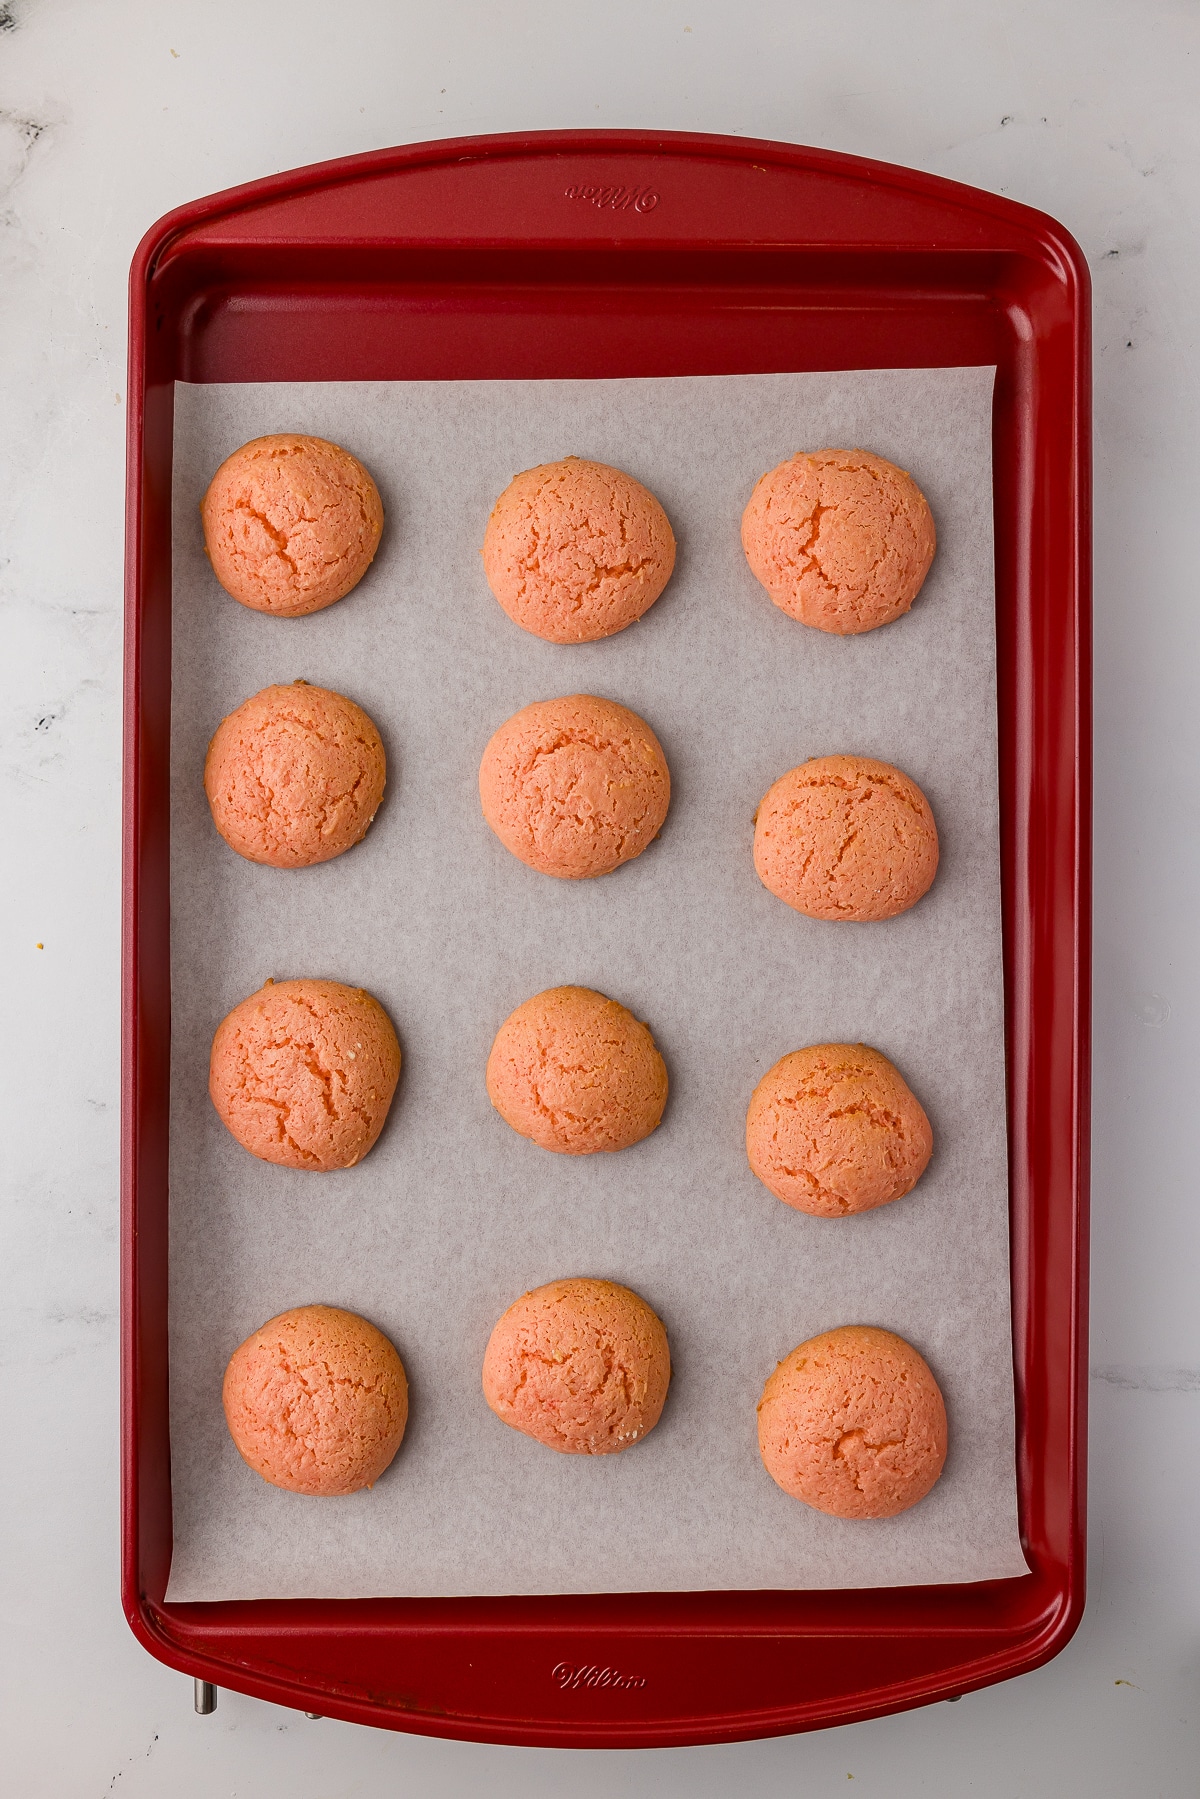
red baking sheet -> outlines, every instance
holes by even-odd
[[[155,1657],[194,1676],[286,1705],[375,1725],[485,1741],[624,1747],[710,1742],[799,1731],[940,1700],[1038,1666],[1069,1640],[1084,1605],[1090,758],[1090,284],[1081,251],[1054,220],[1004,199],[911,171],[783,144],[678,134],[567,132],[413,145],[292,172],[190,204],[159,221],[140,244],[131,272],[125,701],[122,1272],[123,1602],[132,1630]],[[995,363],[994,480],[1013,1311],[1021,1530],[1031,1574],[1018,1580],[907,1589],[424,1600],[164,1603],[171,1552],[167,1329],[171,472],[174,382],[688,375]]]

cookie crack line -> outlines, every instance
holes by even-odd
[[[851,1202],[842,1194],[824,1185],[812,1171],[805,1167],[792,1167],[780,1160],[778,1164],[778,1173],[805,1186],[810,1196],[832,1206],[839,1212],[848,1214],[851,1210]],[[848,1168],[851,1164],[841,1163],[838,1168]]]
[[[861,1117],[873,1124],[881,1124],[892,1134],[899,1138],[902,1143],[906,1141],[906,1135],[902,1119],[882,1106],[864,1099],[827,1112],[825,1116],[830,1120],[848,1117]]]
[[[818,774],[805,774],[803,764],[798,772],[798,784],[804,792],[790,797],[779,810],[788,817],[805,805],[804,793],[811,794],[833,789],[846,794],[851,803],[863,804],[882,791],[914,813],[924,824],[924,811],[914,796],[904,785],[874,771],[846,775],[839,772],[823,771]]]
[[[346,1070],[339,1067],[328,1068],[320,1059],[315,1046],[291,1038],[267,1046],[270,1050],[291,1052],[302,1070],[316,1082],[324,1113],[336,1125],[350,1121],[362,1121],[362,1111],[344,1090]],[[243,1063],[235,1089],[245,1104],[282,1108],[289,1117],[294,1105],[279,1093],[279,1076],[264,1070],[254,1058],[248,1057]],[[346,1102],[343,1108],[336,1103],[339,1097]]]
[[[844,1459],[847,1453],[844,1446],[851,1442],[860,1443],[871,1455],[876,1456],[886,1449],[906,1446],[908,1440],[907,1433],[902,1432],[899,1436],[884,1436],[874,1440],[868,1437],[865,1428],[855,1427],[841,1432],[832,1446],[832,1453]]]
[[[825,1070],[827,1081],[824,1085],[815,1082],[810,1074],[794,1091],[778,1091],[771,1094],[772,1103],[790,1107],[801,1104],[816,1104],[828,1101],[836,1089],[853,1080],[871,1079],[876,1072],[876,1064],[867,1061],[847,1059]]]
[[[798,570],[801,578],[813,570],[828,592],[836,597],[841,590],[827,575],[817,554],[816,548],[823,518],[829,513],[836,513],[839,509],[835,503],[825,504],[818,500],[808,518],[809,533],[804,542],[797,545],[794,557],[786,553],[786,540],[778,546],[777,553],[781,572],[785,569],[794,574]],[[769,504],[768,517],[771,509]]]
[[[545,1099],[536,1083],[530,1083],[530,1090],[535,1108],[547,1124],[554,1130],[563,1125],[573,1127],[586,1134],[593,1135],[605,1133],[608,1127],[608,1121],[601,1119],[590,1120],[579,1114],[573,1113],[564,1106],[553,1106]]]
[[[243,1106],[275,1115],[279,1142],[285,1142],[307,1161],[318,1161],[322,1159],[318,1152],[303,1147],[294,1137],[289,1129],[294,1108],[292,1103],[274,1093],[253,1093],[242,1089]],[[326,1114],[335,1126],[363,1122],[363,1115],[355,1108],[346,1113],[338,1113],[325,1106]]]
[[[244,501],[235,502],[235,511],[255,519],[260,525],[276,546],[276,552],[287,565],[294,577],[299,578],[299,572],[294,561],[288,552],[289,540],[286,534],[279,531],[264,514]],[[234,553],[241,560],[243,553],[235,549]]]
[[[598,732],[578,726],[562,728],[552,742],[532,745],[523,766],[525,771],[530,773],[544,759],[576,746],[588,749],[599,755],[614,755],[623,766],[636,765],[638,745],[631,736],[603,736]]]
[[[634,555],[619,563],[605,563],[593,555],[586,555],[585,559],[591,564],[591,570],[584,585],[572,584],[576,594],[576,603],[597,595],[604,582],[639,576],[653,561],[652,557]],[[525,578],[522,583],[521,592],[527,591],[529,576],[534,574],[553,586],[564,582],[564,578],[543,569],[542,562],[543,550],[584,549],[576,541],[568,544],[543,546],[539,543],[533,546],[534,552],[522,557],[517,565]]]
[[[317,1396],[330,1388],[345,1388],[370,1395],[382,1391],[384,1377],[381,1371],[369,1382],[358,1376],[335,1373],[328,1361],[313,1362],[303,1365],[294,1365],[285,1355],[273,1363],[274,1368],[300,1383],[306,1394]],[[308,1375],[308,1370],[318,1366],[324,1378],[324,1384],[312,1385]]]
[[[275,708],[269,716],[252,721],[249,727],[251,735],[255,738],[269,737],[281,725],[290,725],[299,733],[304,744],[315,743],[330,749],[342,749],[356,744],[365,750],[374,747],[357,729],[344,735],[336,731],[330,736],[315,719],[313,712],[306,714],[286,708]]]
[[[856,828],[850,832],[841,843],[833,860],[828,869],[828,875],[832,876],[838,868],[851,847],[860,834]]]

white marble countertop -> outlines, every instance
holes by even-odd
[[[809,1794],[960,1794],[1149,1799],[1194,1793],[1200,1588],[1193,1499],[1200,1477],[1200,1216],[1190,1162],[1196,1062],[1200,808],[1190,785],[1197,754],[1196,441],[1200,402],[1200,11],[1186,0],[846,0],[834,8],[803,0],[611,0],[603,9],[538,0],[208,0],[14,0],[0,7],[0,590],[11,701],[2,718],[5,1157],[3,1161],[3,1607],[0,1766],[13,1799],[244,1795],[343,1799],[380,1790],[414,1795]],[[1009,194],[1058,216],[1080,240],[1095,274],[1096,464],[1096,1003],[1090,1603],[1079,1634],[1046,1669],[944,1706],[814,1735],[713,1749],[608,1753],[496,1749],[316,1722],[228,1693],[212,1718],[194,1716],[190,1682],[147,1657],[122,1622],[117,1573],[117,1156],[120,698],[126,274],[136,241],[157,216],[183,201],[266,173],[382,145],[449,135],[573,125],[711,130],[806,142],[911,165]]]

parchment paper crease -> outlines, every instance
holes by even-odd
[[[1024,1574],[1016,1524],[999,907],[990,423],[993,371],[977,369],[573,382],[178,386],[175,429],[172,921],[171,1365],[174,1600],[890,1585]],[[363,1165],[339,1175],[304,1175],[258,1163],[218,1123],[206,1095],[208,1045],[219,1018],[266,978],[307,974],[364,985],[387,1006],[402,1039],[405,1067],[387,1130]],[[768,1479],[757,1456],[755,1403],[774,1363],[807,1336],[845,1322],[880,1323],[911,1339],[932,1364],[947,1398],[951,1448],[943,1480],[920,1506],[888,1522],[838,1522],[790,1500]],[[773,607],[748,572],[739,543],[740,513],[755,479],[796,447],[868,446],[913,471],[935,511],[940,548],[925,589],[907,618],[865,637],[840,639],[798,626]],[[281,1309],[316,1300],[362,1311],[394,1339],[411,1376],[411,1424],[399,1457],[373,1491],[322,1502],[270,1489],[240,1461],[225,1431],[219,1392],[225,1359],[253,1328]],[[534,640],[509,621],[487,591],[478,552],[489,507],[515,471],[571,452],[621,465],[660,496],[680,540],[675,578],[643,621],[607,642],[568,649]],[[475,784],[481,751],[496,726],[529,700],[581,691],[615,697],[647,718],[665,747],[673,777],[672,809],[659,842],[611,878],[574,884],[538,876],[508,855],[482,823]],[[376,719],[390,755],[387,798],[364,844],[320,869],[288,874],[246,864],[216,837],[201,786],[204,748],[219,719],[261,686],[301,677],[348,693]],[[675,1375],[661,1426],[636,1450],[608,1458],[559,1457],[498,1423],[482,1401],[479,1364],[493,1321],[526,1288],[574,1272],[618,1279],[647,1297],[668,1325]],[[220,590],[204,558],[197,503],[219,461],[250,436],[289,428],[330,436],[360,454],[379,482],[388,518],[377,562],[350,598],[309,619],[282,621],[243,610]],[[785,1050],[826,1040],[866,1040],[894,1059],[930,1112],[936,1157],[912,1196],[845,1222],[810,1219],[777,1203],[747,1171],[744,1110],[756,1080]],[[896,762],[927,792],[941,832],[942,868],[928,898],[891,923],[857,926],[804,920],[761,888],[751,863],[752,815],[770,782],[811,754],[854,751]],[[649,1021],[669,1067],[672,1094],[662,1128],[633,1151],[575,1160],[536,1151],[491,1112],[482,1075],[495,1028],[519,1001],[568,981],[598,987]]]

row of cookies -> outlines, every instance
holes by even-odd
[[[670,774],[660,742],[643,719],[618,703],[590,695],[576,695],[528,704],[499,727],[484,749],[478,773],[483,818],[506,849],[535,871],[565,880],[607,875],[642,853],[661,831],[670,804]],[[336,692],[299,681],[261,690],[221,721],[208,747],[203,782],[216,829],[246,860],[295,870],[333,859],[362,840],[382,803],[387,761],[379,731],[361,707]],[[939,841],[932,810],[918,785],[893,765],[857,755],[813,757],[775,780],[754,811],[753,860],[762,884],[791,907],[812,917],[860,922],[890,918],[913,906],[928,890],[938,869]]]
[[[800,622],[837,635],[860,634],[893,621],[909,610],[924,581],[936,550],[936,530],[927,501],[912,477],[883,457],[855,448],[799,452],[761,476],[741,515],[741,540],[749,566],[776,606]],[[488,585],[510,619],[535,636],[563,644],[597,641],[624,629],[642,617],[664,591],[674,569],[677,543],[665,510],[651,491],[625,472],[587,459],[570,457],[520,472],[498,498],[486,524],[481,552]],[[316,612],[346,596],[367,571],[381,540],[385,511],[375,482],[358,458],[324,439],[292,433],[260,437],[242,446],[219,467],[201,503],[206,552],[223,588],[245,606],[287,618]]]
[[[261,1160],[292,1169],[324,1173],[354,1167],[370,1152],[383,1127],[400,1077],[401,1051],[391,1019],[373,995],[327,979],[272,980],[229,1012],[214,1033],[208,1087],[219,1118],[242,1147]],[[910,1193],[930,1162],[933,1134],[923,1107],[888,1057],[863,1044],[818,1044],[785,1054],[760,1080],[749,1099],[744,1138],[750,1170],[774,1196],[793,1208],[818,1217],[842,1217],[874,1209]],[[564,985],[533,996],[513,1011],[496,1034],[486,1065],[486,1091],[496,1112],[515,1132],[543,1150],[571,1156],[617,1152],[641,1142],[659,1126],[668,1096],[668,1072],[649,1028],[618,1002],[588,988]]]
[[[873,1519],[892,1516],[918,1503],[938,1481],[947,1453],[947,1419],[942,1395],[927,1363],[904,1338],[872,1326],[843,1326],[800,1344],[769,1375],[757,1407],[758,1444],[764,1467],[784,1492],[818,1510],[843,1518]],[[306,1304],[267,1321],[234,1351],[224,1375],[222,1399],[229,1432],[244,1461],[269,1484],[313,1497],[345,1496],[372,1486],[392,1463],[409,1421],[408,1383],[402,1360],[391,1341],[365,1318],[340,1308]],[[482,1394],[494,1414],[508,1426],[559,1453],[590,1456],[621,1453],[646,1438],[662,1415],[672,1373],[667,1331],[649,1303],[629,1288],[604,1280],[568,1277],[527,1292],[500,1317],[491,1334],[482,1363]]]

